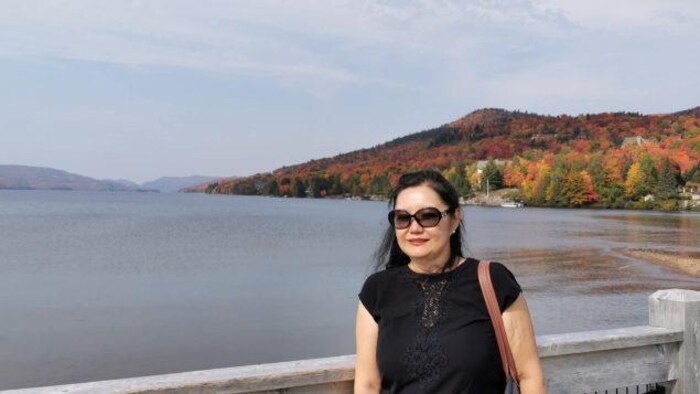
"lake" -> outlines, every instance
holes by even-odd
[[[340,355],[354,353],[354,322],[360,286],[372,269],[371,255],[386,224],[386,202],[298,199],[188,194],[69,192],[0,190],[0,389],[68,383]],[[700,253],[700,214],[531,208],[523,209],[465,207],[466,242],[471,256],[503,262],[514,272],[528,300],[537,335],[642,325],[647,324],[647,297],[658,288],[700,289],[700,280],[658,265],[632,259],[622,253],[631,247]]]

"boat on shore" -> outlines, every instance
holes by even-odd
[[[506,208],[520,208],[524,206],[522,203],[518,202],[511,201],[507,201],[502,203],[501,202],[500,206]]]

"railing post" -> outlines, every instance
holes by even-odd
[[[654,292],[649,298],[649,324],[652,326],[684,330],[683,341],[680,346],[676,369],[676,381],[663,384],[666,393],[679,394],[695,394],[700,393],[700,292],[696,291],[680,289],[668,289]]]

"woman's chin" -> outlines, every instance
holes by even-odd
[[[428,251],[412,250],[405,254],[411,259],[422,259],[429,256],[430,252]]]

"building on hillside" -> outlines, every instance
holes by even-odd
[[[687,193],[691,195],[692,200],[700,200],[700,183],[696,182],[686,182],[686,183],[682,188],[683,193]]]
[[[649,141],[640,136],[636,136],[634,137],[628,137],[624,138],[623,143],[622,141],[621,147],[624,147],[632,144],[641,145],[645,143],[648,143]]]

